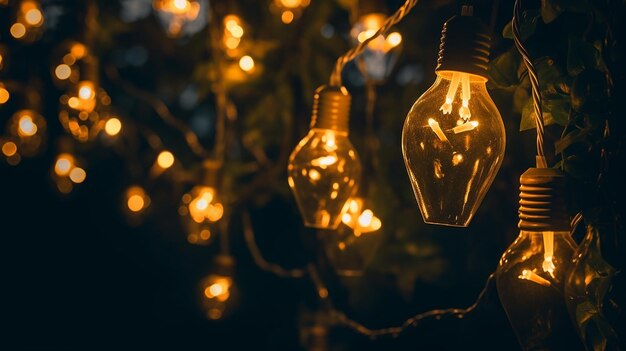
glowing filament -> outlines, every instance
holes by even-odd
[[[342,222],[353,230],[355,236],[358,237],[362,234],[376,231],[380,229],[382,225],[381,220],[375,216],[372,210],[368,209],[363,210],[363,201],[359,198],[353,198],[348,201],[347,206],[347,212],[342,215]]]
[[[529,270],[525,269],[521,272],[523,273],[517,277],[520,279],[529,280],[540,285],[548,287],[551,286],[551,282],[547,280],[533,272]]]
[[[553,261],[554,243],[554,232],[543,232],[544,252],[544,260],[542,266],[543,270],[551,275],[553,275],[555,268]]]
[[[452,131],[456,134],[473,130],[477,127],[479,123],[476,121],[470,121],[465,123],[464,123],[453,128]]]
[[[461,95],[462,105],[459,109],[459,117],[464,121],[470,120],[471,114],[469,107],[469,101],[471,97],[470,86],[470,78],[468,73],[453,72],[451,82],[446,95],[444,104],[440,108],[443,114],[452,114],[452,104],[456,95],[460,83],[461,86]]]
[[[314,166],[318,167],[325,168],[328,166],[335,164],[337,161],[337,157],[333,155],[328,155],[330,156],[325,156],[321,157],[311,160],[311,165]]]
[[[438,122],[431,118],[427,121],[430,127],[437,136],[442,142],[449,142],[449,141],[440,126]]]

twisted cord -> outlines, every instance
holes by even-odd
[[[537,167],[544,168],[546,167],[544,148],[544,141],[543,137],[544,133],[544,128],[542,108],[542,100],[539,87],[538,75],[528,53],[521,42],[520,25],[519,21],[521,14],[521,0],[516,0],[515,3],[512,21],[512,32],[515,45],[521,56],[527,70],[531,85],[531,87],[537,134],[536,146],[537,150]]]
[[[244,211],[242,215],[244,234],[245,241],[255,263],[260,269],[272,273],[277,276],[285,278],[302,278],[307,272],[302,269],[286,269],[277,264],[268,262],[263,256],[259,248],[256,243],[253,229],[250,217],[248,212]]]
[[[364,51],[369,43],[380,35],[385,34],[392,26],[396,24],[406,16],[414,6],[416,6],[419,0],[406,0],[406,2],[390,17],[384,23],[376,32],[376,33],[353,48],[337,59],[334,69],[330,77],[330,86],[342,86],[341,73],[346,64],[354,59]]]

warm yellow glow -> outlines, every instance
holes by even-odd
[[[335,155],[328,155],[330,156],[325,156],[321,157],[311,160],[311,165],[316,167],[325,168],[332,165],[336,163],[338,159]]]
[[[550,281],[546,280],[546,279],[538,275],[534,272],[530,270],[526,269],[522,270],[522,274],[518,276],[519,279],[528,280],[529,280],[540,285],[548,287],[552,285],[551,284]]]
[[[128,199],[127,204],[128,208],[133,212],[137,212],[141,211],[144,207],[145,201],[144,203],[144,198],[138,194],[134,194],[136,195],[131,195]]]
[[[284,7],[293,9],[302,6],[302,0],[280,0],[280,4]]]
[[[21,23],[14,23],[10,28],[10,32],[13,37],[17,39],[23,38],[26,33],[26,27]]]
[[[439,123],[432,118],[431,118],[427,120],[430,127],[440,140],[440,141],[445,142],[449,142],[448,138],[446,136],[440,126]]]
[[[93,85],[93,83],[87,82],[82,82],[78,90],[78,97],[81,99],[85,100],[92,99],[95,97],[95,93]]]
[[[358,221],[358,222],[361,227],[367,227],[371,225],[373,216],[373,212],[371,210],[367,209],[368,210],[363,211],[361,215],[359,216]]]
[[[65,176],[69,174],[74,165],[74,157],[68,154],[60,154],[57,158],[54,169],[56,174],[59,176]]]
[[[463,124],[458,125],[451,130],[456,134],[468,131],[474,130],[479,124],[477,121],[474,121],[462,122],[462,120],[458,120]]]
[[[226,29],[230,31],[232,28],[239,27],[241,22],[241,21],[238,16],[234,15],[226,15],[224,19],[224,24],[226,28]]]
[[[113,117],[113,118],[108,119],[104,127],[105,132],[110,136],[114,136],[118,134],[121,131],[122,125],[121,121],[117,118]]]
[[[36,124],[33,122],[33,118],[29,115],[25,115],[20,116],[18,123],[18,134],[21,136],[32,136],[36,134],[38,129]]]
[[[452,72],[452,79],[445,98],[444,104],[440,108],[443,114],[452,114],[452,104],[456,96],[459,85],[461,85],[461,95],[462,105],[459,109],[458,113],[461,121],[466,123],[471,117],[471,112],[469,108],[469,101],[471,97],[470,86],[470,77],[468,73],[456,72]]]
[[[68,79],[70,76],[72,71],[70,66],[66,64],[59,64],[55,69],[55,74],[58,79],[63,80]]]
[[[239,65],[242,70],[246,72],[250,72],[254,69],[255,65],[254,61],[251,57],[246,55],[242,57],[239,61]]]
[[[86,54],[87,50],[85,46],[80,43],[76,43],[71,47],[70,51],[71,55],[76,58],[79,59],[83,58]]]
[[[175,159],[173,154],[169,151],[163,151],[158,155],[157,160],[157,162],[158,166],[164,169],[167,169],[171,167],[174,163]]]
[[[230,296],[230,288],[232,284],[232,280],[230,278],[218,276],[210,280],[210,284],[204,289],[204,294],[207,298],[211,299],[215,299],[221,302],[226,301]]]
[[[215,190],[210,187],[196,187],[192,192],[196,196],[189,202],[188,209],[191,217],[196,223],[201,223],[207,220],[211,222],[217,222],[223,217],[224,211],[223,205],[215,200]]]
[[[83,182],[84,181],[86,177],[86,173],[83,169],[79,167],[74,167],[69,173],[69,177],[73,182],[78,184]]]
[[[357,40],[361,43],[365,41],[371,37],[376,33],[377,29],[369,29],[359,33],[357,37]]]
[[[34,26],[39,26],[43,22],[43,18],[42,14],[40,10],[36,8],[34,8],[29,10],[25,13],[24,18],[26,22],[27,23]]]
[[[402,37],[400,33],[397,32],[393,32],[389,34],[386,39],[387,43],[392,47],[394,47],[398,45],[402,42]]]
[[[237,48],[240,42],[240,40],[239,38],[229,37],[225,39],[225,45],[227,48],[232,50]]]
[[[346,204],[347,212],[342,215],[342,222],[353,230],[355,236],[359,237],[362,234],[379,230],[382,226],[382,223],[379,218],[375,216],[372,210],[368,209],[363,209],[363,200],[360,198],[351,198]]]
[[[8,90],[0,83],[0,104],[3,104],[7,102],[10,98],[10,94]]]
[[[556,268],[553,261],[554,249],[554,232],[550,231],[547,232],[543,232],[544,252],[544,260],[542,264],[542,269],[546,272],[553,276]]]
[[[3,144],[2,149],[3,154],[7,157],[10,157],[16,154],[17,152],[17,146],[14,142],[10,141],[8,141]]]
[[[294,13],[291,11],[287,10],[287,11],[282,12],[281,16],[281,20],[284,24],[288,24],[293,22],[294,18]]]

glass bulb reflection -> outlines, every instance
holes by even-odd
[[[576,246],[569,232],[537,232],[521,231],[518,237],[502,256],[496,274],[497,290],[504,309],[523,349],[528,350],[548,349],[553,350],[577,350],[578,339],[569,320],[564,299],[564,288],[566,277],[572,265],[572,259]]]
[[[305,226],[323,229],[327,228],[336,229],[340,223],[342,214],[348,209],[348,199],[355,194],[361,175],[361,165],[356,151],[348,138],[348,133],[325,129],[313,128],[299,143],[290,156],[288,168],[288,181],[304,220]]]
[[[407,115],[403,129],[402,144],[404,160],[419,207],[426,223],[460,226],[468,225],[495,177],[503,159],[505,148],[505,131],[499,112],[489,96],[485,85],[486,79],[478,76],[460,72],[439,71],[435,82],[415,103]]]

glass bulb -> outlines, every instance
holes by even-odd
[[[582,349],[577,336],[570,322],[564,299],[564,288],[567,274],[572,267],[572,258],[577,246],[568,231],[552,231],[534,232],[522,230],[517,238],[502,256],[496,274],[497,289],[499,297],[520,344],[524,350],[577,350]]]
[[[500,114],[486,89],[486,79],[480,76],[454,71],[438,71],[436,81],[415,103],[409,112],[405,121],[402,138],[402,147],[405,163],[416,198],[424,220],[427,223],[464,227],[468,225],[490,186],[501,164],[505,149],[505,131]]]
[[[359,57],[360,62],[357,66],[361,72],[366,78],[377,82],[385,80],[392,70],[397,58],[397,50],[392,50],[400,46],[402,39],[402,35],[398,32],[391,32],[387,36],[381,35],[369,42],[365,50]],[[373,36],[379,28],[383,25],[388,17],[383,13],[368,13],[360,16],[358,20],[354,25],[350,32],[353,45],[358,45]]]
[[[344,87],[321,86],[317,89],[314,97],[313,112],[311,120],[311,128],[307,135],[300,141],[290,156],[288,167],[288,182],[296,200],[297,204],[306,226],[321,229],[336,229],[341,222],[342,215],[349,207],[348,201],[357,191],[361,176],[361,164],[357,153],[348,137],[348,122],[351,97]]]
[[[306,226],[317,228],[337,228],[346,209],[347,201],[356,191],[361,174],[361,167],[357,152],[348,138],[348,133],[325,129],[313,128],[299,143],[291,155],[288,166],[289,184],[294,194]]]

